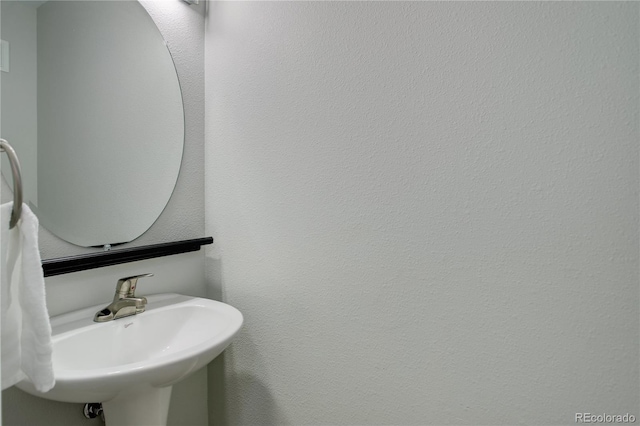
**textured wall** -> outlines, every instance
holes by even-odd
[[[221,384],[209,418],[234,424],[574,424],[575,412],[639,414],[638,364],[638,115],[639,7],[638,3],[214,2],[209,9],[205,40],[206,106],[205,230],[217,240],[207,253],[211,291],[244,312],[246,326],[211,372],[211,385]]]

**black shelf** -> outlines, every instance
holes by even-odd
[[[46,277],[75,272],[130,262],[201,250],[201,246],[214,243],[212,237],[200,238],[136,247],[94,253],[64,257],[42,260],[42,266],[45,278]]]

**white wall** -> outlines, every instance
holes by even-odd
[[[217,240],[207,253],[211,292],[243,311],[246,326],[210,374],[210,386],[218,386],[218,399],[210,401],[210,419],[235,424],[574,424],[575,412],[640,414],[638,325],[638,117],[639,7],[638,3],[384,2],[215,2],[210,5],[206,30],[206,143],[205,192],[206,232]]]

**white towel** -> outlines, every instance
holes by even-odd
[[[55,383],[53,372],[52,357],[51,327],[46,304],[44,280],[38,244],[38,220],[26,204],[22,204],[22,213],[17,225],[9,231],[9,224],[13,203],[7,203],[0,206],[0,217],[2,254],[1,307],[1,386],[3,390],[27,378],[34,384],[37,390],[45,392],[51,389]]]

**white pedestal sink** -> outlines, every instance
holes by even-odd
[[[226,304],[212,300],[175,294],[149,295],[146,311],[140,314],[102,323],[93,322],[93,315],[105,306],[99,305],[51,318],[53,337],[53,364],[56,383],[53,389],[45,393],[38,392],[30,382],[21,382],[16,386],[30,394],[51,400],[77,403],[102,402],[107,426],[166,425],[171,386],[209,363],[227,347],[242,325],[243,317],[238,310]]]

